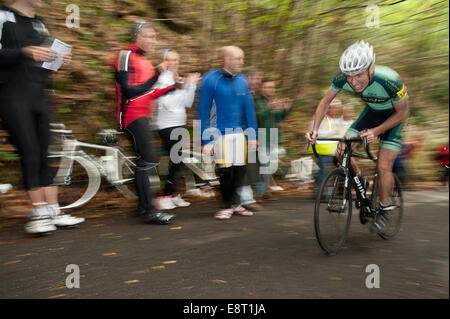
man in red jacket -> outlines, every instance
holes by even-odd
[[[168,224],[175,216],[157,211],[152,204],[152,193],[149,178],[157,163],[152,152],[151,139],[152,134],[149,123],[154,107],[156,99],[170,91],[176,89],[173,85],[162,89],[153,89],[152,87],[159,77],[160,73],[168,67],[163,63],[154,68],[150,60],[146,59],[145,54],[151,51],[156,41],[156,33],[151,24],[145,21],[135,21],[132,26],[131,32],[132,44],[119,52],[115,61],[115,75],[118,98],[118,111],[117,118],[120,128],[128,132],[133,139],[133,144],[137,157],[135,176],[135,181],[139,199],[137,215],[143,215],[147,223]]]

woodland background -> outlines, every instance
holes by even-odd
[[[277,95],[294,99],[293,109],[283,124],[287,159],[295,159],[306,154],[306,142],[304,136],[316,106],[330,85],[333,77],[339,71],[338,64],[340,55],[347,46],[359,39],[364,39],[374,46],[378,64],[386,65],[397,71],[408,88],[411,115],[405,128],[405,139],[420,138],[420,143],[410,163],[410,178],[420,181],[438,180],[438,167],[433,157],[438,146],[448,141],[449,127],[448,67],[449,37],[448,1],[383,0],[373,1],[251,0],[233,1],[217,0],[103,0],[97,1],[77,0],[63,1],[49,1],[39,13],[53,36],[73,46],[73,63],[53,75],[52,106],[55,121],[65,123],[81,141],[95,142],[95,132],[103,128],[116,128],[115,88],[111,63],[115,52],[128,43],[130,22],[139,18],[145,18],[153,22],[157,28],[159,45],[149,56],[155,65],[161,61],[161,49],[173,49],[181,54],[181,73],[196,71],[203,73],[218,66],[216,49],[223,45],[238,45],[245,51],[245,67],[256,67],[279,81]],[[13,147],[8,144],[7,134],[3,130],[0,141],[0,168],[2,181],[20,185],[20,167]],[[80,9],[80,28],[66,28],[66,9],[69,4],[76,4]],[[365,10],[370,3],[379,7],[379,28],[368,28],[365,23],[372,13]],[[355,105],[356,114],[364,107],[361,101],[344,92],[338,96],[346,103]],[[192,126],[192,119],[196,117],[195,105],[189,112],[188,126]],[[8,4],[12,1],[0,1],[0,4]]]

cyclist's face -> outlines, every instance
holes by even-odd
[[[361,93],[366,89],[369,84],[369,74],[367,70],[363,70],[359,72],[351,75],[346,75],[347,81],[352,88],[356,93]]]
[[[151,51],[153,47],[157,42],[156,33],[154,29],[150,28],[142,28],[139,33],[136,37],[136,45],[140,48],[146,52],[147,52]]]

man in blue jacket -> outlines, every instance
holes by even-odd
[[[210,71],[203,78],[202,87],[200,95],[199,115],[201,122],[202,142],[203,152],[210,155],[214,155],[218,164],[220,164],[220,177],[221,191],[225,207],[213,216],[218,219],[229,219],[234,213],[245,216],[250,216],[254,214],[241,206],[233,207],[233,199],[238,183],[238,178],[244,176],[247,151],[247,145],[246,134],[248,138],[248,149],[252,151],[256,149],[257,143],[256,137],[257,123],[252,94],[247,77],[240,73],[244,62],[244,53],[239,47],[233,46],[222,47],[223,61],[223,69]]]

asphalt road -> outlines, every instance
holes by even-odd
[[[430,191],[405,193],[406,208],[402,230],[393,241],[385,241],[368,231],[354,214],[348,239],[343,250],[335,257],[323,255],[314,237],[313,218],[313,201],[295,196],[281,196],[279,201],[265,203],[265,210],[252,217],[235,216],[227,221],[213,220],[212,215],[219,206],[218,199],[195,201],[191,207],[177,210],[178,219],[170,226],[147,225],[119,207],[96,210],[94,214],[88,206],[75,213],[87,217],[87,221],[76,229],[59,230],[50,236],[35,238],[27,236],[23,231],[24,219],[18,219],[0,225],[0,298],[208,298],[258,299],[263,298],[449,298],[449,193]],[[379,267],[380,288],[366,288],[366,267],[372,263]],[[66,267],[71,264],[78,265],[80,274],[80,288],[66,288],[66,277],[74,273],[66,272]]]

